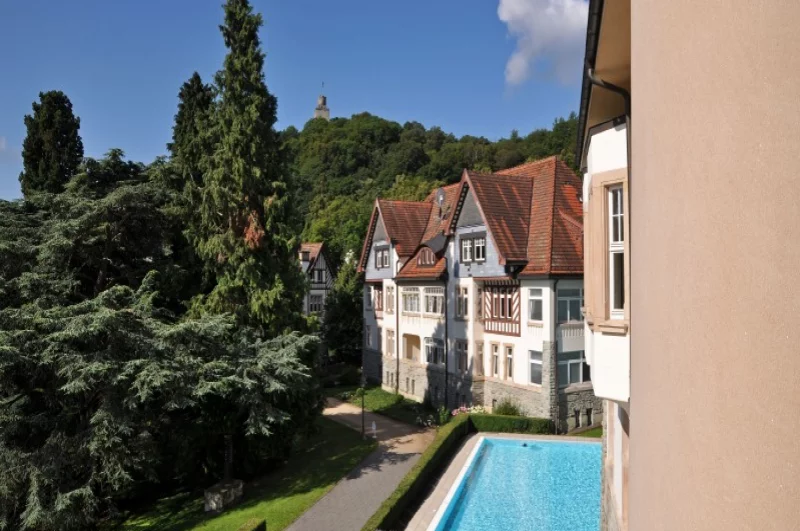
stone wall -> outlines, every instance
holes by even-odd
[[[483,405],[490,409],[504,400],[509,400],[520,408],[522,415],[544,418],[550,417],[547,405],[543,397],[546,391],[537,387],[528,387],[499,380],[487,377],[484,382],[483,397]]]
[[[405,359],[400,359],[399,386],[399,392],[408,397],[421,402],[426,401],[435,407],[442,406],[444,402],[445,376],[444,367],[439,365],[425,365]],[[472,390],[472,381],[469,375],[464,375],[449,373],[447,380],[448,390],[447,407],[452,408],[464,404],[469,405],[473,403]]]
[[[382,357],[379,352],[366,348],[362,350],[362,370],[364,375],[369,383],[382,383],[382,373],[383,369],[382,365]]]
[[[603,419],[603,400],[594,396],[592,385],[578,386],[561,390],[558,396],[558,406],[557,429],[558,433],[565,433],[579,427],[585,427],[591,425],[597,425],[601,423]],[[580,417],[580,426],[576,425],[576,420],[574,414],[577,409]],[[591,410],[591,419],[589,419],[589,410]]]

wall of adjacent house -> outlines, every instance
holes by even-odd
[[[798,91],[800,84],[800,1],[714,3],[683,0],[642,0],[631,4],[632,85],[633,89],[631,204],[632,260],[630,510],[630,530],[722,529],[797,530],[800,519],[800,414],[800,394],[798,390],[800,330],[800,224],[797,127],[800,122]]]
[[[398,259],[394,247],[389,240],[384,227],[383,222],[380,216],[377,221],[365,269],[365,277],[367,280],[380,279],[390,279],[394,277],[395,272],[395,265]],[[389,246],[390,254],[389,267],[379,269],[375,267],[375,248]]]

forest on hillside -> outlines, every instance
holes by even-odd
[[[493,142],[483,137],[465,136],[458,138],[436,126],[428,128],[417,122],[407,122],[402,125],[367,113],[362,113],[348,118],[335,118],[328,122],[319,118],[308,121],[301,132],[291,126],[281,133],[297,195],[298,211],[303,223],[303,239],[307,241],[325,241],[336,259],[342,259],[347,252],[359,253],[375,197],[406,200],[422,200],[435,187],[459,181],[464,168],[488,173],[552,155],[559,155],[571,166],[575,165],[574,150],[578,120],[573,112],[566,118],[557,118],[550,129],[537,129],[524,136],[513,130],[508,137]]]

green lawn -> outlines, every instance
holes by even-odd
[[[602,438],[603,431],[601,426],[596,427],[580,433],[575,435],[582,437],[599,438]]]
[[[366,389],[365,400],[365,409],[410,424],[416,424],[418,416],[424,418],[434,413],[426,408],[421,404],[406,398],[401,395],[388,392],[379,387],[371,387]],[[353,395],[358,386],[350,386],[327,389],[328,396],[345,400],[357,406],[361,406],[361,399]]]
[[[322,417],[319,421],[321,431],[313,437],[279,470],[245,486],[245,499],[233,509],[214,517],[207,517],[203,511],[203,501],[201,497],[184,494],[161,500],[149,512],[131,517],[120,528],[126,531],[145,529],[165,531],[197,530],[208,531],[233,531],[250,518],[265,518],[269,531],[280,531],[287,527],[326,493],[376,447],[376,443],[370,440],[364,441],[359,433]]]

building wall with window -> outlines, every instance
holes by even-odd
[[[382,279],[393,279],[398,258],[394,247],[389,240],[384,228],[383,222],[380,217],[377,221],[374,235],[365,266],[365,277],[367,280]],[[385,251],[386,255],[381,254]]]
[[[485,225],[480,224],[467,227],[460,227],[456,230],[455,241],[456,245],[455,262],[453,270],[453,276],[460,278],[502,276],[506,274],[504,267],[500,264],[499,255],[490,234]],[[474,242],[475,238],[481,238],[485,245],[485,258],[476,260],[474,256],[475,251],[473,245],[472,252],[472,260],[464,261],[462,255],[462,240],[469,239]]]

